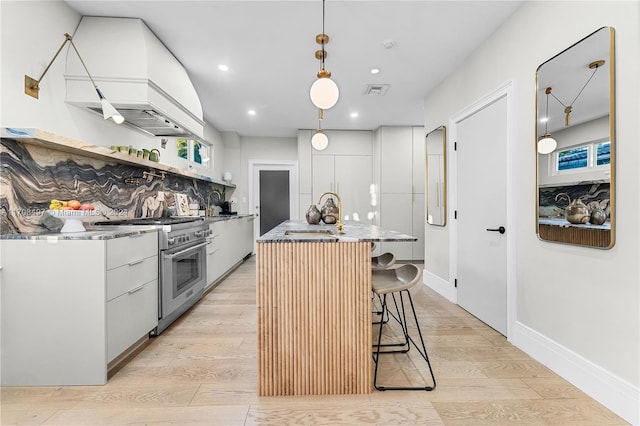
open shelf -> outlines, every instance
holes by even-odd
[[[216,179],[160,163],[133,156],[113,150],[108,147],[95,145],[47,132],[39,129],[29,128],[7,128],[3,127],[0,134],[4,138],[9,138],[18,140],[23,143],[33,144],[60,151],[78,155],[83,155],[92,158],[104,160],[112,160],[120,163],[167,172],[184,177],[206,181],[230,188],[235,188],[235,184],[230,184],[222,180]]]

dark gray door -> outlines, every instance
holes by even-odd
[[[282,222],[286,220],[290,219],[290,200],[289,195],[290,191],[288,170],[260,170],[259,175],[260,180],[259,185],[260,189],[259,194],[260,198],[259,202],[260,208],[259,218],[260,224],[260,235],[264,234]]]

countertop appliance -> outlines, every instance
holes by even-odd
[[[158,335],[192,306],[202,297],[206,281],[206,252],[207,238],[210,234],[209,226],[202,217],[163,217],[161,218],[139,218],[98,222],[94,225],[136,225],[157,226],[159,231],[159,314],[158,327],[150,334]]]
[[[221,207],[222,209],[220,214],[223,215],[235,215],[238,213],[232,210],[234,210],[234,206],[232,202],[226,201],[222,203]]]

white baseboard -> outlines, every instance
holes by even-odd
[[[508,337],[511,342],[532,357],[558,374],[588,395],[633,425],[640,425],[640,388],[633,385],[605,370],[597,365],[521,323],[516,322],[513,335]]]
[[[425,269],[423,272],[423,283],[447,299],[453,303],[457,304],[457,292],[456,288],[447,281],[436,275],[430,272]]]

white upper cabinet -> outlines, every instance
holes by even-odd
[[[382,127],[380,130],[382,135],[381,154],[381,193],[411,193],[413,181],[412,171],[413,165],[412,155],[413,143],[412,127]]]
[[[425,167],[426,157],[426,133],[424,127],[417,127],[412,127],[412,145],[413,167],[413,188],[412,192],[416,194],[425,194],[426,171]]]

